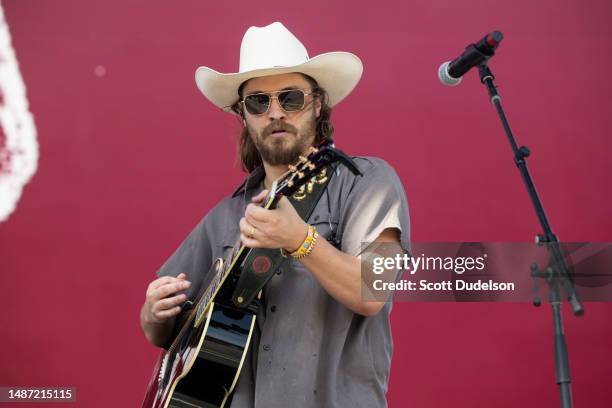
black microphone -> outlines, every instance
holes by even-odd
[[[475,44],[468,45],[463,53],[458,57],[451,61],[441,64],[438,71],[438,77],[443,85],[451,86],[455,86],[459,84],[463,75],[473,67],[480,64],[493,56],[497,47],[503,38],[503,34],[498,31],[494,31],[483,38]]]

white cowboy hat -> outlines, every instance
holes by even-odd
[[[199,67],[195,73],[196,84],[205,97],[218,107],[226,110],[239,99],[238,88],[246,80],[257,77],[295,72],[305,73],[315,79],[319,85],[327,91],[329,98],[329,105],[334,106],[343,99],[354,89],[362,74],[363,68],[361,60],[355,54],[340,51],[326,53],[310,58],[303,44],[280,22],[275,22],[265,27],[250,27],[246,32],[241,43],[239,72],[226,74],[218,72],[208,67]]]

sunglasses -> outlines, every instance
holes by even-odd
[[[300,89],[292,89],[288,90],[284,90],[267,93],[256,93],[245,96],[242,101],[246,110],[253,115],[259,115],[264,114],[269,110],[272,99],[276,99],[281,107],[286,112],[296,112],[301,110],[305,107],[306,101],[306,96],[314,94],[316,92],[306,92]]]

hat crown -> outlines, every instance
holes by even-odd
[[[240,72],[277,67],[287,67],[301,64],[309,60],[307,51],[303,44],[280,22],[275,22],[267,26],[263,27],[252,26],[246,31],[241,44],[239,70]]]

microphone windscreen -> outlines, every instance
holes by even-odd
[[[462,78],[455,78],[451,76],[448,72],[450,61],[447,61],[440,65],[439,69],[438,70],[438,76],[440,81],[443,85],[450,86],[454,86],[458,85],[461,81]]]

